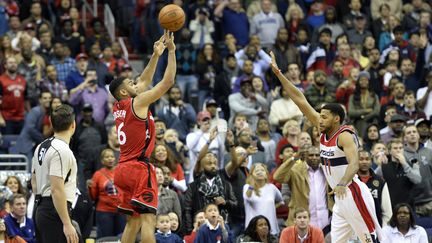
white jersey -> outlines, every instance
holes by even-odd
[[[320,139],[320,155],[324,173],[326,177],[328,183],[332,189],[338,184],[344,175],[347,167],[348,166],[348,162],[346,158],[345,153],[338,145],[338,138],[341,133],[345,131],[352,133],[356,142],[358,147],[358,140],[357,136],[352,129],[348,126],[344,126],[346,125],[340,127],[338,131],[329,139],[327,139],[325,134],[321,134]]]
[[[47,139],[37,146],[32,161],[32,171],[35,175],[37,187],[35,193],[44,197],[51,197],[51,183],[49,177],[51,176],[55,176],[63,178],[66,197],[66,200],[72,203],[75,198],[75,194],[77,186],[77,164],[73,153],[70,149],[68,144],[65,141],[52,137]]]

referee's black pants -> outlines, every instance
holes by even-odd
[[[36,239],[38,243],[67,243],[67,240],[64,234],[63,229],[63,224],[56,210],[51,197],[42,197],[38,203],[37,203],[35,215],[36,235]],[[71,204],[68,202],[67,208],[68,206],[69,215],[71,215]]]

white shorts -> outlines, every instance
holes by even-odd
[[[331,222],[331,239],[332,243],[347,243],[354,233],[359,238],[362,243],[372,243],[377,242],[376,238],[381,236],[381,229],[376,216],[374,201],[369,189],[366,185],[355,177],[347,189],[346,197],[341,200],[335,197],[335,204],[333,208],[333,214]]]

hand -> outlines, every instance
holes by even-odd
[[[71,223],[70,223],[63,226],[63,230],[67,240],[67,243],[78,243],[79,239],[76,230]]]
[[[402,165],[405,165],[407,163],[405,157],[403,153],[396,153],[394,156],[398,162]]]
[[[252,145],[250,146],[246,149],[247,153],[247,155],[251,155],[257,153],[258,151],[258,150],[257,146],[252,146]]]
[[[379,166],[383,165],[381,164],[386,164],[388,163],[388,159],[386,155],[385,154],[381,152],[381,154],[376,155],[375,158],[374,162]]]
[[[93,183],[94,182],[90,179],[89,178],[86,182],[87,187],[92,187]]]
[[[218,127],[213,127],[215,128],[211,129],[210,134],[210,138],[209,136],[210,142],[214,140],[216,137],[218,133],[217,128]]]
[[[220,197],[216,197],[214,198],[214,202],[217,206],[221,205],[225,205],[226,203],[226,202],[223,197],[218,196]]]
[[[225,223],[223,217],[219,215],[218,220],[217,220],[222,230],[225,229]]]
[[[226,140],[227,140],[229,145],[233,145],[235,144],[234,140],[234,136],[233,132],[229,129],[227,131]]]
[[[426,34],[421,34],[419,40],[419,44],[420,48],[426,48],[427,45],[429,41],[428,42],[428,38]]]
[[[330,194],[334,194],[337,198],[341,200],[345,198],[347,193],[347,188],[346,186],[338,185],[337,185]]]
[[[271,50],[270,54],[271,58],[271,61],[270,65],[273,72],[273,73],[277,74],[276,75],[280,73],[280,69],[278,68],[275,56],[273,52]]]
[[[176,101],[176,105],[180,107],[183,107],[184,103],[182,99],[180,99]]]
[[[169,52],[174,52],[176,50],[176,46],[174,42],[174,33],[169,31],[165,30],[165,35],[164,33],[165,41],[165,45],[166,45]]]
[[[155,42],[153,47],[154,49],[154,54],[159,57],[160,56],[162,55],[166,47],[166,46],[164,42],[165,35],[163,35],[159,40]]]
[[[281,88],[282,87],[279,86],[275,87],[275,89],[271,90],[271,94],[272,98],[275,98],[279,96]]]
[[[6,125],[6,123],[3,117],[0,117],[0,127],[5,127]]]

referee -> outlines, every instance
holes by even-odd
[[[75,131],[75,117],[73,108],[67,105],[61,105],[53,111],[50,117],[54,132],[54,136],[44,141],[37,146],[32,161],[32,186],[33,190],[36,194],[36,209],[35,214],[36,234],[37,242],[48,243],[60,242],[75,243],[79,242],[79,238],[76,230],[72,224],[71,216],[71,206],[75,196],[76,188],[77,166],[75,157],[69,147],[70,140]]]

